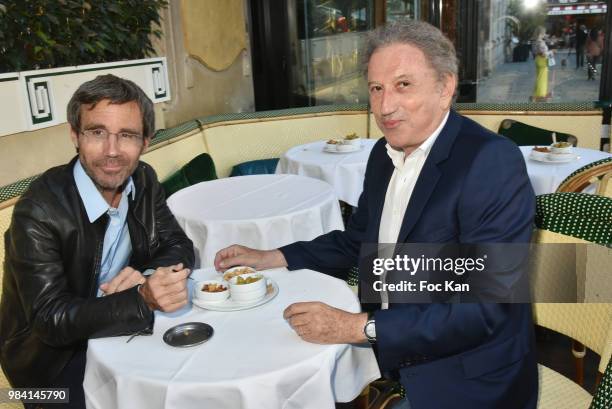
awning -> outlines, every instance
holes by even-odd
[[[591,14],[605,14],[607,11],[607,4],[591,4],[589,5],[578,5],[556,6],[549,7],[547,15],[568,15]]]

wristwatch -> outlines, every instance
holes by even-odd
[[[368,318],[363,330],[366,338],[369,343],[372,344],[376,342],[376,332],[375,321],[373,312],[368,312]]]

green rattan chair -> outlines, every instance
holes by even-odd
[[[539,229],[546,230],[564,235],[607,246],[612,245],[612,199],[595,195],[580,193],[555,193],[537,196],[535,223]]]
[[[608,364],[604,374],[600,383],[598,386],[589,409],[607,409],[612,408],[612,359]]]
[[[586,165],[578,169],[568,176],[558,187],[557,192],[582,192],[588,186],[592,184],[596,184],[596,194],[603,196],[612,197],[612,183],[609,182],[612,177],[612,157],[599,160]]]
[[[600,303],[547,303],[535,302],[534,307],[534,321],[539,325],[565,335],[573,340],[572,350],[576,367],[576,377],[574,382],[546,366],[538,365],[540,384],[540,393],[538,407],[542,409],[586,409],[597,402],[583,387],[583,361],[585,346],[601,356],[599,371],[603,372],[610,359],[612,347],[612,304]],[[594,247],[606,249],[612,242],[612,199],[599,196],[580,193],[553,193],[537,197],[537,204],[535,222],[537,229],[534,236],[536,243],[596,243]],[[559,281],[559,276],[555,276],[553,281],[538,281],[543,274],[554,276],[563,266],[574,275],[574,292],[581,286],[577,279],[579,267],[578,247],[551,246],[557,252],[548,263],[541,265],[543,271],[532,271],[533,285],[544,282],[546,286],[555,284]],[[554,264],[560,260],[570,260],[569,265]],[[566,259],[567,253],[573,250],[574,254]],[[597,394],[605,394],[598,389]]]
[[[205,181],[217,179],[216,169],[213,161],[210,155],[206,153],[203,153],[197,156],[176,172],[170,176],[165,181],[161,182],[167,198],[168,197],[177,191],[194,184]]]
[[[594,326],[606,326],[608,330],[607,336],[596,338],[596,344],[588,344],[601,358],[599,367],[602,372],[605,368],[606,374],[597,387],[595,396],[593,396],[577,383],[550,368],[539,364],[538,369],[540,383],[538,405],[538,409],[566,409],[611,408],[611,406],[596,406],[610,399],[610,356],[608,346],[612,341],[610,327],[612,308],[610,304],[547,304],[534,304],[536,322],[537,324],[586,343],[594,339],[591,333]]]
[[[576,146],[578,141],[576,137],[570,134],[540,128],[533,126],[511,119],[504,119],[499,126],[498,133],[510,139],[520,146],[533,145],[549,145],[553,143],[553,132],[555,133],[557,143],[562,141],[572,143],[573,146]]]

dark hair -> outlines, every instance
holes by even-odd
[[[120,78],[111,74],[97,76],[95,79],[84,83],[78,88],[69,101],[67,108],[67,120],[74,132],[79,132],[81,124],[81,109],[82,105],[91,105],[93,109],[98,102],[104,100],[108,100],[113,104],[122,104],[134,101],[138,104],[141,114],[144,137],[150,137],[154,131],[155,115],[152,101],[148,97],[141,88],[131,81],[126,79]]]
[[[599,30],[597,27],[593,27],[589,33],[589,36],[591,40],[592,41],[596,41],[598,40]]]
[[[437,28],[423,21],[403,19],[404,20],[394,21],[369,32],[368,34],[365,53],[366,62],[365,67],[374,52],[379,48],[395,44],[409,44],[421,50],[425,56],[427,61],[436,73],[439,81],[442,81],[448,75],[457,76],[458,70],[458,64],[454,46],[450,40]]]

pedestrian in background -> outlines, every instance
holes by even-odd
[[[597,72],[596,66],[599,62],[600,58],[603,48],[603,33],[595,26],[589,33],[586,43],[587,62],[588,68],[587,72],[588,80],[595,80],[595,76]]]
[[[536,36],[532,46],[532,52],[534,56],[536,71],[536,79],[533,94],[531,100],[535,102],[541,102],[545,101],[549,95],[548,92],[548,59],[550,55],[550,52],[544,39],[545,35],[545,30],[543,27],[539,27],[536,31]]]
[[[581,24],[576,32],[576,39],[575,43],[576,55],[576,69],[584,66],[584,51],[586,40],[587,40],[588,32],[584,24]]]

